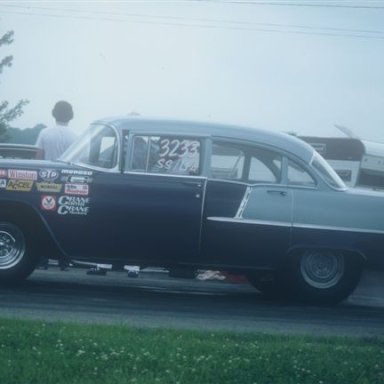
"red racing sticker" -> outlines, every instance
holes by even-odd
[[[87,184],[72,183],[69,183],[65,184],[65,194],[74,195],[81,195],[85,196],[89,194],[89,185]]]
[[[51,211],[55,210],[57,205],[56,202],[56,197],[51,195],[42,195],[41,198],[41,209],[44,210]]]
[[[37,171],[29,170],[9,169],[8,172],[8,176],[10,179],[29,180],[37,180]]]

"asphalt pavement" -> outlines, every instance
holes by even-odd
[[[4,317],[37,319],[45,321],[69,321],[90,323],[121,324],[138,327],[185,329],[203,329],[211,331],[260,332],[290,334],[333,335],[375,337],[384,337],[384,274],[372,272],[364,275],[360,285],[349,299],[335,307],[319,307],[282,301],[278,302],[264,299],[252,286],[245,282],[238,283],[225,280],[203,280],[170,278],[167,273],[157,270],[142,271],[137,278],[129,278],[125,272],[109,272],[104,276],[87,275],[85,269],[72,268],[68,271],[61,271],[55,266],[46,270],[36,270],[27,281],[20,285],[0,287],[0,316]]]

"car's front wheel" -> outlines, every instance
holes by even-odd
[[[37,258],[32,248],[32,244],[23,228],[17,224],[10,221],[0,221],[0,283],[16,282],[24,279],[29,276],[37,265]]]
[[[308,249],[302,251],[296,256],[292,265],[292,282],[294,289],[294,293],[301,299],[310,302],[321,304],[334,304],[340,302],[350,295],[357,285],[361,275],[363,262],[362,258],[358,255],[340,251],[338,250]]]

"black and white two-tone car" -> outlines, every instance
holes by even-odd
[[[253,128],[198,122],[150,119],[129,117],[98,120],[90,126],[73,146],[56,162],[33,160],[0,160],[0,282],[24,280],[35,268],[41,255],[88,262],[113,264],[116,268],[123,265],[156,266],[168,268],[211,269],[243,274],[262,292],[275,294],[290,292],[294,297],[317,303],[336,303],[347,297],[357,285],[363,268],[383,268],[384,261],[384,194],[348,189],[326,161],[311,146],[292,136]]]

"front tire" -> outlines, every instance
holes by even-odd
[[[0,283],[5,283],[16,282],[24,280],[32,273],[36,266],[38,261],[36,255],[33,251],[31,242],[30,242],[26,232],[22,227],[10,221],[0,221]]]
[[[308,249],[301,252],[295,259],[292,265],[292,282],[294,289],[294,293],[298,298],[308,302],[320,304],[335,304],[343,300],[350,295],[357,285],[360,279],[363,265],[362,258],[358,255],[346,252],[335,250]]]

